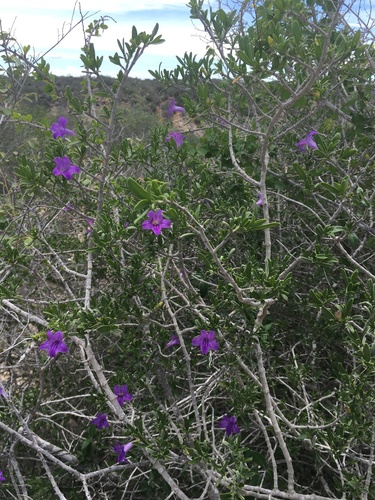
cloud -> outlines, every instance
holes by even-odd
[[[182,56],[186,51],[200,56],[204,54],[206,44],[199,39],[199,32],[196,31],[185,0],[138,0],[134,1],[112,0],[107,4],[101,0],[81,0],[82,12],[101,10],[100,15],[108,14],[114,18],[107,21],[108,29],[104,31],[101,37],[93,38],[97,53],[104,56],[103,73],[116,75],[118,68],[109,65],[108,56],[118,52],[117,39],[130,39],[133,24],[140,31],[151,32],[157,21],[159,25],[159,33],[165,39],[165,43],[149,47],[138,64],[133,75],[138,71],[142,78],[149,76],[142,60],[147,61],[149,69],[157,69],[162,62],[162,68],[171,69],[177,64],[175,55]],[[86,34],[80,24],[61,41],[62,35],[67,34],[71,25],[77,23],[80,19],[78,9],[72,19],[74,1],[62,3],[52,3],[48,0],[33,0],[31,8],[29,0],[11,0],[2,8],[1,17],[3,29],[9,30],[16,17],[14,28],[14,35],[21,45],[30,45],[38,57],[49,51],[45,58],[51,65],[51,70],[57,74],[81,74],[80,48],[84,45]],[[85,22],[85,27],[94,19],[100,17],[96,15]],[[48,50],[61,39],[56,48]]]
[[[148,10],[170,9],[179,6],[186,6],[186,0],[138,0],[135,2],[126,2],[123,0],[111,0],[108,6],[103,8],[103,0],[82,0],[81,3],[83,8],[90,9],[90,11],[100,10],[103,15],[106,11],[111,12],[124,12]]]
[[[66,1],[62,4],[61,2],[52,2],[49,0],[33,0],[31,3],[30,0],[13,0],[2,5],[2,14],[17,13],[23,13],[28,12],[28,14],[44,12],[63,14],[71,17],[73,11],[79,12],[79,5],[80,3],[82,12],[89,12],[93,13],[99,10],[101,15],[147,10],[172,9],[179,6],[182,7],[186,6],[186,0],[138,0],[134,2],[121,0],[112,0],[106,3],[101,0],[82,0],[75,2],[74,0]]]

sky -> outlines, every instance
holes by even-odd
[[[21,45],[30,45],[38,58],[57,43],[63,34],[67,35],[60,43],[47,54],[45,58],[50,65],[53,74],[80,76],[82,71],[82,64],[79,57],[81,48],[84,44],[84,34],[81,23],[68,34],[70,27],[80,22],[80,12],[93,16],[85,21],[86,25],[102,16],[109,16],[106,22],[108,28],[100,38],[94,39],[97,55],[104,55],[102,74],[115,77],[119,68],[109,63],[108,56],[114,54],[118,49],[116,39],[130,39],[133,24],[140,31],[151,32],[157,22],[159,26],[159,34],[163,35],[165,43],[148,48],[133,70],[131,76],[141,78],[152,78],[148,70],[158,70],[160,62],[162,69],[174,69],[177,64],[176,56],[182,57],[186,51],[202,57],[206,50],[206,45],[199,21],[190,19],[190,10],[186,5],[189,0],[79,0],[65,0],[61,2],[54,2],[50,0],[2,0],[0,19],[3,31],[11,31]],[[371,2],[367,0],[355,0],[353,6],[362,9],[365,19],[371,19]],[[355,17],[350,14],[353,27],[358,27]],[[205,0],[213,6],[217,6],[218,0]]]
[[[150,34],[156,23],[160,24],[158,34],[164,35],[165,43],[148,48],[133,70],[131,76],[141,78],[152,78],[148,71],[158,69],[161,62],[161,69],[174,69],[177,64],[176,56],[182,57],[186,51],[201,56],[205,53],[206,44],[200,35],[200,26],[198,21],[190,19],[190,11],[186,4],[188,0],[82,0],[78,3],[74,0],[64,0],[64,2],[51,2],[51,0],[10,0],[2,3],[0,14],[2,29],[8,32],[12,29],[13,36],[24,46],[30,45],[36,56],[42,55],[61,39],[61,35],[68,32],[70,26],[78,23],[80,19],[79,4],[82,13],[96,14],[86,21],[86,25],[102,16],[109,16],[106,22],[108,28],[101,37],[94,40],[97,55],[104,55],[102,74],[115,77],[119,68],[108,62],[108,55],[113,55],[118,49],[116,39],[130,39],[133,24],[137,27],[138,32],[145,31]],[[79,76],[82,70],[80,58],[80,49],[84,43],[84,32],[81,23],[44,57],[50,65],[52,72],[57,75],[68,75]]]

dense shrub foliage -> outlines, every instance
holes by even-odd
[[[131,41],[120,40],[111,60],[118,69],[117,80],[108,80],[101,75],[102,57],[95,52],[95,37],[107,28],[104,18],[87,23],[87,37],[81,58],[85,73],[81,91],[68,84],[58,86],[46,60],[34,60],[10,33],[1,33],[1,126],[9,136],[2,143],[0,282],[1,317],[0,362],[1,493],[5,498],[116,499],[233,499],[244,498],[305,500],[375,498],[375,486],[372,475],[375,449],[374,390],[375,329],[374,202],[375,49],[371,19],[361,2],[322,0],[267,0],[214,10],[199,0],[190,0],[191,18],[200,22],[207,45],[206,56],[180,55],[176,69],[149,71],[163,90],[174,96],[168,109],[151,100],[137,116],[122,103],[132,96],[128,82],[132,69],[148,46],[163,42],[157,25],[150,35],[133,28]],[[24,108],[29,78],[43,82],[43,91],[54,104],[55,116],[33,116],[33,108]]]

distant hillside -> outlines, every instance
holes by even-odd
[[[167,119],[167,112],[172,96],[179,102],[183,93],[181,89],[166,88],[156,80],[143,80],[136,78],[129,78],[125,84],[121,99],[119,110],[123,118],[121,122],[124,137],[145,138],[155,124],[164,123]],[[58,99],[46,91],[46,83],[29,77],[22,87],[21,96],[14,109],[22,115],[28,115],[31,122],[41,122],[47,126],[60,116],[73,117],[69,110],[64,97]],[[0,152],[7,157],[15,151],[24,152],[35,144],[39,144],[39,140],[44,140],[44,135],[34,127],[18,125],[10,117],[1,125],[0,144]],[[87,94],[84,77],[61,76],[56,78],[56,85],[63,95],[67,86],[71,88],[73,94],[79,98],[84,99]],[[103,77],[104,83],[110,87],[116,83],[115,78]],[[98,107],[104,106],[108,102],[106,98],[98,96]],[[100,83],[93,81],[94,93],[100,93]]]
[[[181,95],[180,91],[172,89],[165,89],[161,83],[156,80],[144,80],[136,78],[128,78],[124,87],[123,100],[126,104],[133,105],[139,105],[140,102],[147,106],[148,110],[155,113],[157,109],[160,105],[171,97],[177,98]],[[55,104],[51,96],[43,91],[46,83],[29,78],[26,82],[23,88],[23,94],[27,95],[36,94],[38,104],[48,109]],[[55,79],[57,87],[64,92],[65,88],[69,85],[74,95],[81,95],[87,93],[83,85],[84,77],[60,76]],[[109,86],[112,86],[116,80],[109,77],[103,77],[103,81]],[[33,102],[37,102],[34,97]]]

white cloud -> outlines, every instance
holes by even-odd
[[[111,0],[107,2],[103,2],[103,0],[80,0],[80,2],[72,0],[66,1],[62,4],[61,2],[51,2],[51,0],[33,0],[31,3],[30,0],[13,0],[2,5],[2,15],[16,12],[21,13],[26,13],[31,14],[37,10],[42,10],[49,13],[56,12],[66,12],[70,17],[74,9],[78,12],[80,4],[82,12],[89,11],[93,13],[99,10],[101,14],[120,13],[147,10],[156,10],[160,9],[182,7],[186,6],[187,0],[139,0],[135,1],[129,0]]]
[[[205,43],[201,41],[189,16],[189,10],[186,6],[186,0],[111,0],[106,3],[101,0],[81,0],[82,12],[101,10],[101,15],[111,14],[116,22],[108,20],[108,28],[101,37],[93,39],[98,55],[103,55],[106,61],[109,55],[118,52],[117,39],[130,39],[133,23],[139,31],[151,32],[157,21],[159,25],[159,32],[166,41],[162,44],[150,47],[145,53],[150,69],[158,68],[160,61],[165,69],[168,60],[170,70],[171,57],[182,56],[185,51],[202,56],[205,50]],[[10,0],[1,10],[2,29],[9,30],[15,20],[14,33],[17,40],[23,45],[30,45],[38,56],[42,55],[54,45],[61,37],[62,33],[67,33],[69,29],[75,2],[71,0],[63,4],[46,0],[33,0],[31,8],[31,0]],[[80,49],[84,44],[85,35],[80,24],[51,51],[46,55],[46,59],[51,65],[52,71],[58,74],[80,74]],[[159,9],[153,18],[143,13],[145,9]],[[119,70],[106,65],[106,71],[114,74]],[[139,77],[150,77],[145,69],[138,69],[144,76]],[[73,20],[73,24],[79,21],[78,9]],[[130,11],[129,17],[124,13]],[[161,10],[165,12],[163,16]]]
[[[82,9],[90,9],[90,11],[100,10],[102,14],[106,12],[125,12],[147,10],[157,10],[165,8],[174,8],[178,6],[186,6],[187,0],[138,0],[135,2],[127,0],[128,1],[120,0],[113,0],[104,7],[103,0],[81,0]]]

